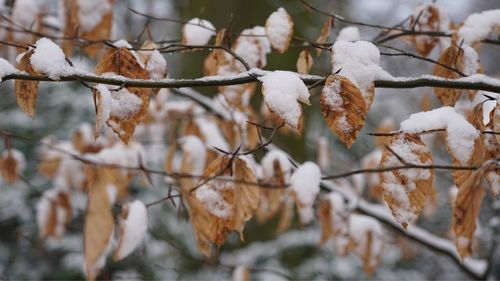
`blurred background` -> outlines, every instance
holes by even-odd
[[[245,242],[239,241],[237,235],[232,235],[219,251],[218,260],[204,260],[196,248],[190,224],[182,215],[179,219],[176,207],[166,203],[149,209],[149,232],[145,243],[129,257],[119,262],[108,261],[102,278],[117,280],[219,280],[230,279],[234,265],[246,263],[253,265],[252,280],[300,279],[305,280],[361,279],[386,280],[460,280],[469,278],[450,259],[403,238],[388,231],[387,242],[381,263],[373,276],[363,274],[361,261],[353,255],[339,256],[328,246],[318,246],[320,230],[319,221],[302,229],[295,220],[289,231],[278,236],[275,232],[277,219],[260,225],[252,219],[245,228]],[[74,280],[85,278],[82,272],[83,255],[82,244],[83,217],[78,215],[60,241],[42,240],[38,237],[35,208],[40,195],[52,184],[36,173],[38,161],[37,147],[31,143],[12,139],[12,146],[25,154],[27,166],[23,173],[23,180],[11,186],[0,181],[0,280],[41,279]],[[295,25],[294,35],[309,41],[316,41],[326,17],[307,10],[299,1],[262,0],[256,1],[234,0],[146,0],[142,1],[115,0],[113,23],[113,39],[136,40],[144,27],[148,19],[131,12],[130,8],[156,17],[186,20],[196,17],[207,19],[218,29],[229,27],[235,32],[257,25],[264,25],[267,17],[279,7],[284,7],[291,16]],[[376,149],[375,138],[364,134],[375,130],[383,120],[398,129],[398,123],[424,108],[435,108],[439,106],[431,88],[403,89],[378,89],[364,129],[350,151],[330,132],[319,111],[319,88],[311,90],[312,106],[305,108],[305,127],[303,136],[279,134],[273,142],[300,161],[316,160],[318,139],[326,140],[331,151],[331,161],[326,174],[339,173],[361,167],[362,158]],[[0,85],[0,130],[38,140],[50,134],[59,139],[69,139],[73,130],[83,122],[93,124],[95,117],[94,105],[89,90],[76,83],[41,83],[35,120],[29,118],[17,108],[12,82],[5,82]],[[337,14],[351,20],[387,26],[392,26],[406,19],[417,5],[430,1],[388,0],[343,0],[329,1],[316,0],[307,2],[323,11]],[[439,193],[434,215],[420,218],[419,224],[437,235],[447,237],[451,222],[448,189],[452,184],[451,173],[439,173],[435,183]],[[203,61],[210,51],[165,54],[170,78],[191,78],[203,76]],[[462,22],[469,14],[500,7],[500,0],[433,0],[454,23]],[[403,56],[381,56],[381,66],[395,76],[418,76],[432,73],[434,64]],[[303,43],[293,40],[290,48],[285,54],[269,53],[266,70],[296,70],[296,62]],[[154,20],[149,23],[152,39],[156,41],[181,39],[181,23]],[[485,74],[496,77],[500,70],[498,62],[499,45],[482,44],[480,57]],[[136,183],[131,187],[133,197],[149,202],[165,195],[165,185],[162,178],[156,178],[153,187],[143,188]],[[332,72],[329,52],[323,52],[321,56],[315,56],[311,74],[326,76]],[[150,167],[163,168],[164,144],[146,144]],[[479,224],[487,224],[487,219],[500,212],[500,205],[486,195]],[[436,164],[450,163],[450,159],[442,145],[442,136],[435,135],[434,155]],[[485,231],[478,234],[479,256],[487,254],[492,232]],[[96,63],[86,57],[77,55],[71,59],[79,66],[92,71]],[[361,40],[372,40],[381,30],[359,26]],[[62,0],[38,0],[55,16]],[[410,44],[398,39],[385,43],[412,53],[417,53]],[[340,30],[349,25],[336,21],[328,42],[333,42]],[[262,100],[259,87],[252,100],[255,110],[259,112]],[[8,14],[13,1],[0,1],[2,13]],[[195,89],[209,97],[218,93],[216,88]],[[436,59],[441,51],[437,46],[428,57]],[[496,276],[500,277],[500,266],[496,266]]]

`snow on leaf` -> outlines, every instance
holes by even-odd
[[[189,45],[206,45],[209,41],[212,36],[216,34],[216,30],[212,23],[206,20],[197,18],[193,18],[184,25],[182,29],[182,44]]]
[[[113,232],[114,222],[111,208],[114,201],[111,194],[109,185],[112,181],[112,177],[108,169],[88,168],[87,173],[88,201],[88,205],[85,217],[84,234],[84,248],[85,270],[88,280],[95,280],[99,273],[105,264],[107,256],[111,250],[113,238]]]
[[[363,264],[363,270],[369,275],[373,274],[377,266],[380,262],[382,253],[384,248],[384,235],[382,227],[378,221],[368,216],[363,215],[351,214],[349,217],[349,244],[348,248],[361,257]]]
[[[64,233],[65,227],[70,221],[72,215],[71,202],[68,192],[60,188],[55,187],[45,191],[36,206],[37,219],[37,223],[39,230],[40,236],[43,240],[48,237],[61,238]]]
[[[350,148],[355,141],[361,129],[363,128],[368,109],[364,99],[359,89],[348,79],[339,75],[330,75],[327,80],[321,94],[320,99],[321,111],[325,120],[332,131],[336,133],[340,140]]]
[[[472,172],[459,187],[455,201],[453,211],[452,227],[455,234],[455,244],[459,254],[462,259],[472,254],[472,246],[473,236],[476,229],[476,221],[478,217],[485,192],[485,190],[482,185],[482,179],[486,171],[489,167],[486,165]]]
[[[422,4],[415,7],[412,14],[410,18],[410,26],[414,28],[415,31],[421,32],[425,32],[440,31],[447,28],[446,24],[446,20],[444,16],[438,7],[438,6],[432,3],[427,4]],[[432,50],[439,41],[438,37],[434,37],[425,35],[415,35],[417,36],[412,36],[412,40],[417,52],[423,56],[427,56]]]
[[[179,172],[183,174],[202,175],[205,169],[205,165],[207,157],[207,150],[205,145],[200,138],[194,135],[186,135],[179,139],[178,143],[180,144],[183,153]],[[182,188],[188,190],[194,187],[195,179],[187,178],[180,178],[179,182]]]
[[[433,181],[434,171],[429,169],[401,169],[382,173],[381,178],[381,182],[384,192],[384,199],[389,206],[395,219],[399,223],[406,229],[407,225],[413,222],[419,215],[426,201],[434,192]],[[398,134],[393,137],[388,147],[383,153],[380,165],[381,168],[385,168],[401,166],[406,164],[421,165],[432,165],[432,155],[430,151],[422,141],[418,135],[404,134]],[[400,157],[406,163],[402,163]]]
[[[290,16],[284,8],[280,7],[277,11],[273,12],[267,19],[265,24],[266,34],[272,47],[277,50],[281,53],[283,53],[287,50],[293,35],[293,30],[294,24]]]
[[[331,30],[332,25],[333,27],[333,17],[328,17],[323,24],[320,35],[316,41],[317,44],[325,44],[327,41],[329,37]],[[316,51],[318,56],[320,55],[323,49],[321,48],[317,48]]]
[[[298,131],[301,131],[303,121],[302,110],[298,100],[309,105],[309,92],[305,84],[297,75],[292,72],[284,71],[274,71],[258,78],[262,83],[264,100],[269,110],[279,115],[280,118],[290,126]]]
[[[494,131],[494,120],[493,116],[496,108],[490,108],[489,114],[485,110],[488,104],[494,104],[497,108],[499,104],[495,101],[488,101],[490,100],[477,104],[469,114],[468,121],[481,131]],[[495,159],[500,155],[500,146],[494,134],[482,134],[480,138],[484,144],[485,155],[484,156],[484,160]],[[493,169],[485,172],[485,178],[490,188],[491,193],[495,198],[500,192],[500,169]],[[482,159],[478,157],[474,164],[481,164]],[[468,175],[471,173],[467,171],[460,172]]]
[[[490,33],[500,26],[500,9],[495,9],[472,14],[467,17],[463,25],[458,29],[459,42],[463,39],[465,43],[472,46],[477,43],[487,38]]]
[[[91,41],[109,40],[111,35],[113,18],[113,6],[114,0],[68,0],[64,2],[64,9],[65,21],[64,34],[69,37],[73,36],[77,36],[83,39]],[[99,44],[90,44],[90,45],[82,47],[83,51],[92,58],[96,57],[102,50],[102,46]],[[63,48],[65,53],[69,56],[73,53],[74,45],[74,41],[70,40],[64,40]]]
[[[259,192],[256,179],[253,170],[247,166],[247,162],[240,158],[233,158],[227,155],[219,157],[210,163],[207,167],[196,191],[182,190],[183,197],[185,198],[189,206],[189,212],[197,244],[201,252],[208,256],[210,255],[210,244],[222,245],[231,231],[239,231],[241,240],[243,238],[242,233],[244,225],[253,215],[259,203]]]
[[[349,41],[351,42],[360,40],[360,35],[358,27],[350,26],[342,29],[340,31],[336,39],[336,41]]]
[[[344,41],[337,41],[332,48],[332,62],[333,66],[332,73],[339,72],[340,75],[348,79],[361,93],[365,101],[367,112],[369,110],[374,98],[375,91],[373,81],[380,75],[386,75],[385,71],[379,66],[380,58],[380,52],[372,43],[365,41],[348,42]]]
[[[308,50],[304,50],[300,52],[299,57],[296,64],[297,69],[299,74],[309,74],[310,71],[313,65],[313,58]]]
[[[262,182],[274,186],[283,186],[283,188],[265,188],[261,190],[261,201],[256,216],[258,221],[262,223],[273,217],[278,211],[282,210],[281,222],[286,226],[290,220],[287,219],[293,217],[288,215],[286,206],[283,203],[284,195],[286,191],[285,188],[285,184],[289,182],[290,172],[292,167],[285,153],[280,150],[271,150],[263,157],[261,162],[263,173]],[[293,211],[291,212],[293,216]]]
[[[347,223],[346,218],[346,213],[344,200],[341,195],[335,192],[329,192],[320,202],[318,210],[318,216],[320,220],[322,232],[320,242],[320,244],[324,244],[328,239],[333,238],[336,240],[342,239],[341,235],[346,232]]]
[[[4,77],[15,73],[19,71],[18,70],[6,60],[2,58],[0,58],[0,79],[4,79],[2,78]]]
[[[320,190],[321,172],[319,166],[312,162],[305,162],[295,170],[290,179],[291,188],[298,210],[300,220],[302,224],[308,224],[314,219],[313,205]]]
[[[243,30],[240,35],[236,40],[233,47],[234,52],[238,55],[245,61],[246,61],[251,68],[262,68],[266,66],[267,62],[267,55],[271,50],[270,42],[267,39],[264,27],[260,26],[255,26],[254,28],[248,29]],[[245,70],[243,66],[240,61],[235,61],[236,64],[239,70],[243,71]]]
[[[15,80],[14,83],[17,103],[20,109],[25,113],[31,118],[34,118],[35,111],[36,105],[36,101],[38,93],[38,83],[40,83],[36,81],[24,80]],[[17,67],[20,71],[24,71],[30,74],[37,74],[30,63],[30,59],[34,52],[35,51],[31,50],[22,55]]]
[[[462,44],[462,46],[453,45],[444,50],[439,57],[438,62],[435,66],[433,74],[436,76],[442,77],[448,79],[456,79],[462,77],[457,71],[467,75],[477,74],[480,69],[479,57],[475,50],[466,44]],[[448,106],[454,106],[462,93],[469,92],[465,90],[452,88],[443,88],[435,87],[434,92],[443,105]],[[445,65],[453,69],[447,68],[441,65]]]
[[[117,261],[122,259],[129,255],[140,243],[143,239],[147,230],[147,210],[144,204],[138,200],[128,203],[123,206],[119,221],[119,233],[117,245],[113,253],[113,260]]]
[[[147,89],[128,87],[122,88],[116,88],[110,87],[110,91],[106,92],[103,88],[98,88],[104,91],[99,91],[103,102],[110,99],[109,105],[112,107],[109,109],[102,109],[103,112],[110,111],[109,118],[106,122],[120,138],[126,144],[133,134],[136,126],[146,115],[149,105],[149,97],[150,91]],[[115,43],[118,47],[109,48],[103,57],[96,66],[96,73],[106,76],[112,76],[125,77],[135,79],[148,79],[148,73],[144,68],[139,56],[133,51],[129,51],[126,47],[122,47],[127,42],[119,41]]]
[[[53,79],[58,79],[62,76],[67,76],[75,73],[73,66],[72,68],[67,61],[64,53],[60,47],[50,40],[46,38],[40,38],[35,44],[35,48],[33,53],[30,58],[30,62],[33,68],[37,72],[42,73],[47,75]]]

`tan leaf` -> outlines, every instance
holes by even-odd
[[[84,234],[84,246],[85,268],[88,280],[95,280],[99,273],[103,264],[99,263],[100,259],[105,258],[111,249],[111,244],[114,222],[111,210],[111,200],[108,189],[110,188],[109,183],[112,181],[111,174],[94,169],[87,169],[88,189],[88,205],[85,217]]]
[[[124,107],[120,102],[120,106],[111,108],[118,108],[118,111],[111,110],[109,118],[106,122],[120,138],[123,142],[127,143],[133,134],[136,126],[146,115],[149,105],[149,100],[150,90],[148,89],[130,87],[121,89],[112,92],[110,99],[112,103],[114,99],[118,104],[121,99],[134,100],[133,110],[121,109]],[[125,48],[109,48],[96,67],[96,73],[100,75],[111,72],[132,79],[148,79],[148,73],[140,64],[135,54]],[[134,94],[137,98],[131,99]],[[130,107],[132,105],[126,104]],[[103,91],[99,91],[103,94]]]
[[[297,66],[298,73],[303,74],[309,74],[310,71],[313,65],[313,58],[308,50],[304,50],[300,52],[299,57],[297,61],[296,68]]]
[[[221,156],[216,159],[205,169],[204,176],[195,192],[184,189],[182,192],[189,205],[190,215],[196,240],[200,251],[206,255],[210,254],[210,244],[222,245],[231,231],[239,231],[241,240],[244,225],[253,215],[259,204],[259,192],[254,173],[245,160],[228,156]]]
[[[325,243],[329,238],[333,236],[333,229],[332,225],[331,208],[330,201],[328,200],[321,200],[318,210],[318,216],[320,220],[321,230],[321,236],[320,243],[321,245]]]
[[[349,149],[355,141],[360,131],[364,125],[367,112],[367,107],[364,99],[359,89],[350,82],[347,78],[337,75],[330,75],[327,80],[321,94],[320,100],[321,110],[324,118],[330,128]]]
[[[467,120],[477,129],[481,131],[494,131],[495,115],[496,108],[498,108],[498,101],[496,107],[490,112],[488,124],[484,124],[483,103],[477,104],[470,113]],[[484,144],[484,160],[496,159],[500,154],[500,147],[495,134],[482,134],[480,138],[481,138]],[[485,172],[485,178],[490,188],[491,193],[495,198],[500,192],[500,169],[493,169]],[[481,164],[482,159],[478,157],[473,157],[474,165]],[[470,174],[470,171],[464,171],[463,174]],[[481,148],[476,148],[476,154],[480,149]]]
[[[210,53],[204,61],[204,75],[209,76],[217,75],[219,66],[224,65],[228,63],[228,61],[224,53],[224,49],[216,48]],[[222,45],[226,34],[226,30],[222,29],[217,33],[215,41],[215,45]]]
[[[235,183],[234,192],[234,203],[235,209],[234,218],[234,229],[240,233],[240,239],[243,239],[243,229],[246,222],[251,218],[258,208],[260,200],[260,195],[259,188],[257,184],[257,180],[253,170],[248,166],[247,161],[237,158],[234,161],[233,171]]]
[[[500,132],[500,103],[497,99],[497,104],[494,111],[493,117],[491,118],[493,121],[493,128],[495,132]],[[498,134],[495,135],[495,136],[497,143],[500,143],[500,135]]]
[[[232,281],[249,281],[251,280],[251,276],[250,271],[248,267],[244,265],[240,265],[236,267],[233,272]]]
[[[276,234],[281,234],[285,232],[290,228],[293,218],[294,214],[294,210],[292,202],[283,201],[280,205],[280,210],[281,210],[278,223],[276,230]]]
[[[331,28],[333,25],[333,19],[332,17],[328,17],[325,21],[322,27],[320,36],[318,38],[316,41],[316,43],[321,45],[322,44],[326,43],[328,38],[330,34]],[[318,56],[320,55],[323,49],[321,48],[317,48],[316,51]]]
[[[25,113],[31,118],[34,118],[37,97],[38,91],[38,83],[40,83],[36,81],[24,80],[15,80],[14,83],[17,103],[20,109]],[[23,55],[18,64],[17,67],[20,71],[24,71],[32,75],[38,73],[31,67],[30,60],[31,56],[34,52],[32,49]]]
[[[86,31],[82,30],[80,37],[87,40],[92,41],[109,40],[111,37],[112,26],[113,20],[113,8],[114,0],[102,0],[107,2],[111,7],[107,13],[103,16],[101,20],[92,30]],[[102,44],[91,44],[88,46],[84,46],[83,49],[84,51],[89,57],[94,58],[102,51]]]
[[[24,168],[25,163],[25,159],[23,154],[18,150],[9,148],[0,155],[0,174],[4,179],[7,184],[12,184],[18,181],[19,176]]]
[[[438,8],[433,4],[425,4],[417,6],[414,10],[410,18],[410,26],[416,31],[440,31],[440,13]],[[431,36],[421,35],[412,36],[412,40],[418,53],[425,57],[431,52],[435,45],[439,42],[439,38]]]
[[[458,46],[452,45],[443,51],[438,60],[439,63],[458,70],[459,71],[463,71],[464,60],[464,56],[463,52]],[[441,88],[435,87],[434,91],[437,97],[441,102],[445,106],[453,106],[460,97],[462,91],[461,89],[447,88]],[[456,79],[461,77],[458,73],[442,66],[436,63],[433,74],[437,76],[449,79]]]
[[[352,214],[349,217],[349,242],[348,249],[353,251],[363,260],[363,269],[368,275],[372,275],[380,261],[384,246],[383,236],[384,237],[382,228],[376,220],[370,217],[362,215]]]
[[[71,201],[68,193],[64,191],[55,189],[50,189],[45,191],[37,206],[37,220],[40,231],[40,236],[43,240],[48,237],[61,238],[64,232],[64,228],[70,221],[72,214]]]
[[[291,39],[292,39],[294,23],[293,23],[292,19],[285,9],[280,7],[277,11],[273,12],[267,19],[265,24],[266,34],[270,43],[273,48],[277,50],[281,53],[283,53],[288,49]]]
[[[261,202],[257,216],[258,221],[262,223],[266,221],[272,217],[281,209],[282,212],[280,222],[288,217],[288,215],[282,213],[287,211],[281,208],[286,207],[284,204],[283,199],[285,192],[285,184],[286,182],[284,172],[282,168],[278,159],[273,161],[273,168],[272,177],[266,183],[270,185],[277,186],[283,186],[283,188],[279,188],[275,187],[271,188],[263,188],[261,191]],[[293,216],[293,212],[292,214],[289,216]]]
[[[415,220],[420,213],[427,199],[435,192],[433,185],[434,170],[428,169],[400,169],[382,173],[381,178],[381,183],[384,190],[384,199],[390,208],[395,219],[399,223],[406,229],[407,225]],[[423,143],[418,135],[404,134],[397,134],[393,138],[388,147],[384,150],[380,166],[382,168],[396,167],[404,165],[398,157],[403,157],[403,161],[410,164],[421,165],[432,165],[432,154],[425,144]]]
[[[453,210],[453,218],[452,225],[455,235],[455,244],[459,254],[462,259],[472,254],[472,247],[473,235],[476,229],[476,221],[480,211],[481,203],[484,197],[485,191],[481,183],[487,167],[483,167],[473,172],[459,187]]]

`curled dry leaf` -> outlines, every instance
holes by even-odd
[[[37,204],[36,208],[37,214],[37,222],[39,229],[40,236],[43,240],[48,237],[61,238],[64,233],[65,227],[71,220],[72,212],[71,201],[68,192],[55,188],[45,190],[42,197]]]
[[[309,74],[310,71],[313,65],[313,58],[309,51],[308,50],[304,50],[300,52],[299,57],[296,64],[297,69],[300,74]]]
[[[443,28],[447,28],[446,26],[442,26],[441,19],[440,11],[436,5],[432,4],[424,4],[416,7],[413,12],[410,18],[410,25],[415,31],[424,32],[439,31]],[[439,38],[431,36],[423,35],[412,36],[412,41],[418,53],[425,57],[428,55],[439,41]]]
[[[458,194],[457,194],[453,210],[453,216],[452,227],[455,234],[455,244],[459,254],[462,259],[472,254],[472,246],[473,236],[476,229],[476,223],[480,210],[482,201],[485,193],[485,189],[482,185],[482,180],[485,173],[489,168],[488,164],[472,172],[458,189]]]
[[[436,64],[433,73],[434,75],[448,79],[457,79],[463,76],[458,73],[462,73],[466,75],[471,75],[477,73],[480,69],[479,59],[477,54],[469,45],[463,45],[460,47],[456,45],[452,45],[444,50],[441,54],[438,60],[438,64]],[[454,106],[462,93],[469,93],[472,97],[475,93],[475,91],[468,91],[460,89],[450,88],[443,88],[435,87],[434,91],[437,97],[444,106]],[[451,69],[444,67],[443,65],[450,67]]]
[[[147,89],[128,87],[129,88],[107,90],[106,87],[98,87],[97,95],[99,95],[97,107],[97,116],[105,120],[96,120],[96,122],[100,122],[105,121],[120,138],[123,142],[127,143],[133,134],[136,126],[146,115],[149,105],[149,97],[150,91]],[[138,60],[139,57],[134,53],[126,48],[121,47],[119,48],[109,48],[96,67],[96,73],[99,75],[111,73],[133,79],[148,79],[149,75]]]
[[[113,8],[114,0],[91,1],[73,0],[64,1],[64,12],[65,20],[64,35],[70,37],[76,37],[91,41],[109,40],[111,35],[113,16]],[[83,46],[82,49],[87,55],[93,58],[97,56],[102,50],[102,44],[90,44],[87,46]],[[71,40],[64,40],[63,45],[63,50],[67,56],[71,56],[73,52],[75,41]]]
[[[204,173],[203,178],[195,192],[183,190],[182,193],[189,206],[189,212],[197,244],[201,252],[208,256],[210,255],[210,245],[213,243],[217,245],[222,245],[230,232],[234,230],[238,232],[243,240],[242,232],[245,224],[254,214],[258,206],[260,197],[256,179],[254,173],[245,160],[228,156],[220,156],[211,163],[206,169]]]
[[[331,28],[333,25],[333,19],[332,17],[328,17],[325,21],[322,27],[320,36],[318,38],[316,41],[316,43],[321,45],[322,44],[326,43],[330,34]],[[316,49],[317,55],[320,55],[323,49],[322,48],[318,48]]]
[[[234,269],[232,277],[232,281],[250,281],[251,279],[250,271],[248,267],[244,265],[239,265]]]
[[[368,275],[372,275],[380,261],[384,247],[384,235],[382,227],[378,221],[373,218],[363,215],[351,214],[349,217],[349,240],[348,249],[360,256],[363,262],[363,269]]]
[[[367,112],[367,107],[364,99],[359,89],[350,82],[347,78],[337,75],[330,75],[328,78],[322,91],[320,99],[321,111],[329,127],[349,149],[355,141],[360,131],[364,125]]]
[[[38,83],[40,83],[36,81],[24,80],[15,80],[14,83],[17,103],[20,109],[25,113],[31,118],[34,118],[37,97],[38,91]],[[30,59],[34,52],[32,49],[23,55],[18,64],[17,67],[20,71],[24,71],[28,73],[33,75],[38,73],[32,68],[30,63]]]
[[[20,151],[15,149],[9,148],[0,155],[0,174],[4,180],[7,184],[11,184],[16,183],[18,179],[24,168],[25,164],[25,157]]]
[[[384,190],[384,198],[397,222],[401,224],[406,229],[407,225],[415,220],[418,216],[427,200],[434,192],[433,181],[434,171],[430,169],[401,169],[382,173],[381,178],[381,183]],[[421,140],[419,135],[405,134],[398,134],[393,137],[391,142],[383,153],[380,167],[385,168],[401,166],[406,164],[415,165],[432,165],[432,155],[430,151],[427,147]]]
[[[270,43],[273,48],[277,50],[281,53],[284,53],[288,48],[293,34],[293,30],[294,24],[290,16],[284,8],[280,7],[277,11],[273,12],[267,19],[265,24],[266,34]]]

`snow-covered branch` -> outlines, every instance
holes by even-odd
[[[4,76],[1,81],[14,80],[24,80],[54,82],[81,81],[91,83],[95,83],[125,87],[152,88],[172,88],[201,87],[222,86],[243,84],[257,81],[256,78],[264,75],[270,72],[260,69],[251,69],[251,70],[240,74],[228,76],[208,76],[199,78],[148,80],[107,77],[100,76],[92,74],[79,74],[63,76],[58,79],[51,78],[45,75],[32,75],[25,73],[19,72]],[[500,80],[480,74],[476,74],[471,76],[457,79],[445,79],[440,77],[429,75],[423,75],[419,77],[387,77],[383,79],[374,80],[375,88],[406,88],[433,87],[450,88],[472,90],[479,90],[500,93]],[[318,86],[324,84],[325,77],[314,75],[299,75],[305,84]]]

